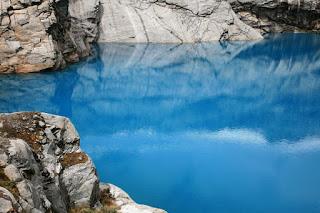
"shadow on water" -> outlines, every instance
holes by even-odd
[[[174,44],[100,44],[97,48],[99,55],[72,66],[61,72],[57,72],[23,75],[10,75],[0,76],[0,112],[35,110],[68,116],[75,124],[82,138],[82,147],[91,155],[97,166],[102,181],[111,181],[123,187],[139,202],[162,207],[174,213],[201,212],[320,212],[320,172],[318,168],[320,160],[320,36],[315,34],[285,34],[278,36],[272,36],[267,40],[255,42],[234,42],[178,45]]]

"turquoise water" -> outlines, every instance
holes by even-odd
[[[33,110],[65,115],[71,118],[80,133],[82,148],[94,159],[101,181],[111,182],[123,188],[138,202],[162,208],[172,213],[250,212],[320,212],[320,34],[284,34],[261,41],[179,45],[171,44],[102,44],[97,47],[98,56],[90,58],[63,71],[24,75],[0,75],[0,112],[7,112]]]

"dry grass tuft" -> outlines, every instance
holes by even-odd
[[[79,153],[67,153],[63,155],[63,159],[60,161],[62,165],[64,168],[68,168],[68,167],[82,163],[84,163],[88,161],[88,158],[86,154],[82,152],[77,152]]]
[[[43,129],[38,126],[37,127],[36,120],[32,116],[37,115],[40,119],[40,113],[35,113],[25,112],[23,113],[19,113],[8,115],[0,116],[0,121],[1,125],[0,132],[0,136],[7,138],[21,139],[28,143],[34,152],[37,153],[41,152],[42,147],[40,143],[40,137],[39,132],[43,130]]]

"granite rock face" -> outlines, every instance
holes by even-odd
[[[98,37],[99,7],[99,1],[93,1],[75,0],[1,0],[0,5],[0,73],[5,73],[16,72],[20,73],[29,72],[34,72],[47,69],[56,69],[64,66],[68,63],[77,61],[81,58],[90,54],[90,44]]]
[[[0,212],[57,212],[61,213],[68,212],[80,212],[85,208],[95,208],[91,211],[101,212],[101,209],[121,209],[121,206],[117,206],[118,198],[112,195],[109,188],[99,186],[99,180],[96,173],[96,170],[90,158],[79,148],[79,136],[73,125],[67,118],[41,113],[15,113],[11,114],[0,114]],[[148,212],[164,212],[150,207]],[[137,205],[132,201],[129,205]]]
[[[317,33],[320,29],[320,0],[228,0],[231,4],[233,9],[238,15],[241,20],[247,24],[259,30],[263,34],[274,32],[311,31],[316,31]]]
[[[222,0],[210,0],[206,1],[200,0],[145,0],[147,1],[140,0],[136,1],[132,0],[101,0],[104,9],[101,21],[101,31],[99,39],[100,42],[149,42],[172,43],[196,42],[222,40],[248,40],[261,39],[262,37],[257,31],[242,22],[233,11],[229,3]]]
[[[96,41],[105,42],[149,42],[172,43],[201,42],[221,40],[253,40],[262,39],[262,35],[271,32],[298,31],[320,31],[320,0],[0,0],[0,73],[16,73],[34,72],[45,70],[52,70],[65,67],[69,63],[77,62],[81,58],[92,54],[91,44]]]
[[[0,156],[1,168],[3,175],[2,179],[8,178],[9,184],[0,186],[8,189],[16,198],[20,207],[26,212],[30,212],[36,210],[43,212],[50,210],[57,212],[66,212],[71,207],[76,207],[80,205],[89,206],[93,206],[98,200],[98,193],[99,183],[92,163],[90,159],[86,154],[82,152],[79,146],[79,137],[75,129],[68,119],[61,117],[57,117],[46,114],[34,113],[18,113],[16,114],[0,115],[1,128],[0,129],[1,154]]]

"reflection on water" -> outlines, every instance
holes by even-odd
[[[0,111],[5,112],[28,110],[44,111],[69,116],[80,132],[82,140],[82,147],[91,155],[97,166],[101,180],[113,182],[124,188],[139,202],[164,208],[173,213],[218,212],[320,212],[320,172],[318,168],[320,158],[320,35],[291,34],[272,37],[267,40],[256,42],[245,42],[177,45],[171,44],[101,44],[98,48],[99,56],[68,68],[65,72],[57,72],[16,76],[12,75],[0,76]]]

